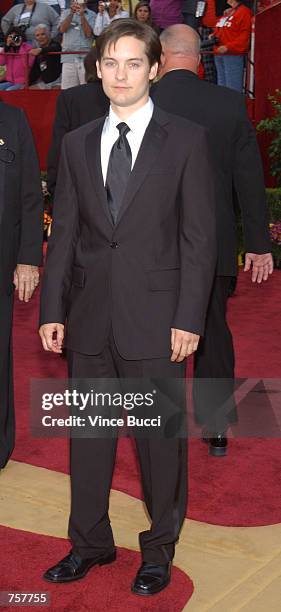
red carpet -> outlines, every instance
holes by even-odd
[[[236,357],[236,377],[281,378],[281,345],[280,341],[281,321],[280,315],[281,291],[281,271],[275,270],[272,277],[265,283],[261,285],[252,284],[248,273],[240,273],[238,285],[235,296],[229,300],[229,313],[228,320],[233,333]]]
[[[1,551],[1,556],[5,561],[1,568],[0,589],[4,591],[23,593],[49,592],[51,601],[49,606],[36,606],[36,611],[57,610],[67,612],[100,611],[123,612],[127,610],[137,612],[141,610],[146,611],[181,612],[193,593],[193,583],[182,571],[175,567],[172,568],[173,576],[171,584],[161,593],[145,601],[130,593],[130,585],[140,564],[140,554],[126,549],[118,549],[116,562],[106,566],[93,568],[83,580],[72,584],[53,585],[44,581],[41,577],[45,570],[69,552],[69,545],[65,540],[51,537],[37,535],[22,531],[0,527]],[[1,610],[10,610],[11,608],[1,607]]]
[[[281,522],[281,496],[280,439],[231,439],[228,457],[220,459],[209,457],[205,445],[196,439],[190,442],[189,482],[190,490],[188,516],[193,519],[221,525],[246,526],[273,524]],[[234,336],[237,362],[236,373],[238,377],[265,377],[272,378],[280,376],[281,351],[280,334],[281,273],[276,270],[269,282],[261,286],[252,285],[248,275],[241,273],[235,297],[230,300],[229,317]],[[17,444],[13,459],[64,472],[68,471],[67,441],[61,439],[33,440],[29,432],[29,378],[65,377],[65,363],[62,359],[44,352],[36,333],[38,302],[38,296],[28,305],[16,303],[15,312],[15,331],[14,335],[17,423]],[[117,489],[141,498],[138,470],[131,441],[122,439],[119,446],[113,486]]]

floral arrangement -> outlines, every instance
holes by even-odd
[[[271,241],[275,243],[279,246],[281,246],[281,221],[276,221],[278,222],[272,223],[270,225],[270,235]]]
[[[46,173],[41,173],[41,183],[42,191],[44,202],[44,238],[47,240],[50,235],[51,231],[52,216],[51,213],[51,202],[50,195],[48,191],[46,179]]]
[[[270,223],[269,230],[270,228],[270,237],[272,245],[272,253],[274,258],[275,266],[275,267],[280,269],[281,265],[281,222],[280,220],[278,221],[273,222],[275,223]]]
[[[272,137],[271,142],[268,148],[268,154],[270,161],[270,171],[272,176],[275,177],[277,187],[281,187],[281,90],[276,89],[273,95],[268,95],[268,100],[270,101],[272,108],[271,117],[261,120],[257,126],[257,130],[269,133]]]
[[[45,211],[44,212],[44,232],[48,233],[47,234],[47,237],[49,237],[51,228],[52,218],[50,214]]]

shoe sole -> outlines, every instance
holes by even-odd
[[[143,592],[134,589],[134,584],[132,584],[131,589],[131,591],[132,593],[137,595],[149,597],[149,596],[158,594],[159,593],[165,588],[169,585],[170,581],[170,577],[160,588],[153,592]]]
[[[209,455],[213,456],[218,457],[226,456],[227,454],[227,448],[223,448],[217,447],[209,446]]]
[[[209,444],[209,446],[209,447],[208,451],[209,455],[219,457],[226,456],[227,454],[227,447],[222,448],[218,447],[214,447],[210,445],[209,443],[209,439],[207,438],[202,437],[201,440],[201,442],[205,444]]]
[[[53,583],[64,583],[71,582],[84,578],[91,569],[96,565],[102,566],[103,565],[109,564],[115,561],[116,559],[116,553],[113,553],[111,556],[107,557],[103,560],[98,561],[89,566],[86,571],[78,576],[70,577],[71,578],[57,579],[51,579],[43,575],[43,579],[48,582]]]

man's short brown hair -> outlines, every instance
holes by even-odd
[[[127,36],[133,37],[145,43],[146,54],[151,68],[156,63],[160,63],[160,59],[162,50],[159,38],[156,32],[149,26],[129,18],[123,18],[112,21],[110,25],[105,28],[96,41],[97,59],[100,62],[104,54],[105,48],[111,44],[115,45],[120,38]]]

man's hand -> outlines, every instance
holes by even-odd
[[[187,357],[197,350],[198,345],[200,336],[191,332],[171,328],[171,347],[172,351],[171,362],[181,362]]]
[[[39,332],[44,350],[53,352],[58,353],[62,353],[62,348],[64,336],[64,325],[59,323],[50,323],[40,326]]]
[[[14,272],[14,276],[13,283],[14,281],[15,288],[18,292],[18,296],[20,301],[28,302],[32,296],[33,293],[39,283],[39,271],[37,266],[22,264],[18,264]]]
[[[227,53],[228,49],[226,46],[222,45],[217,48],[217,51],[219,54],[223,54]]]
[[[31,55],[35,56],[39,55],[42,51],[42,49],[40,48],[34,48],[30,50],[29,53]]]
[[[273,259],[271,253],[261,254],[250,253],[246,253],[245,260],[244,270],[245,272],[249,271],[252,265],[252,282],[256,282],[260,283],[267,280],[269,275],[273,273]]]

